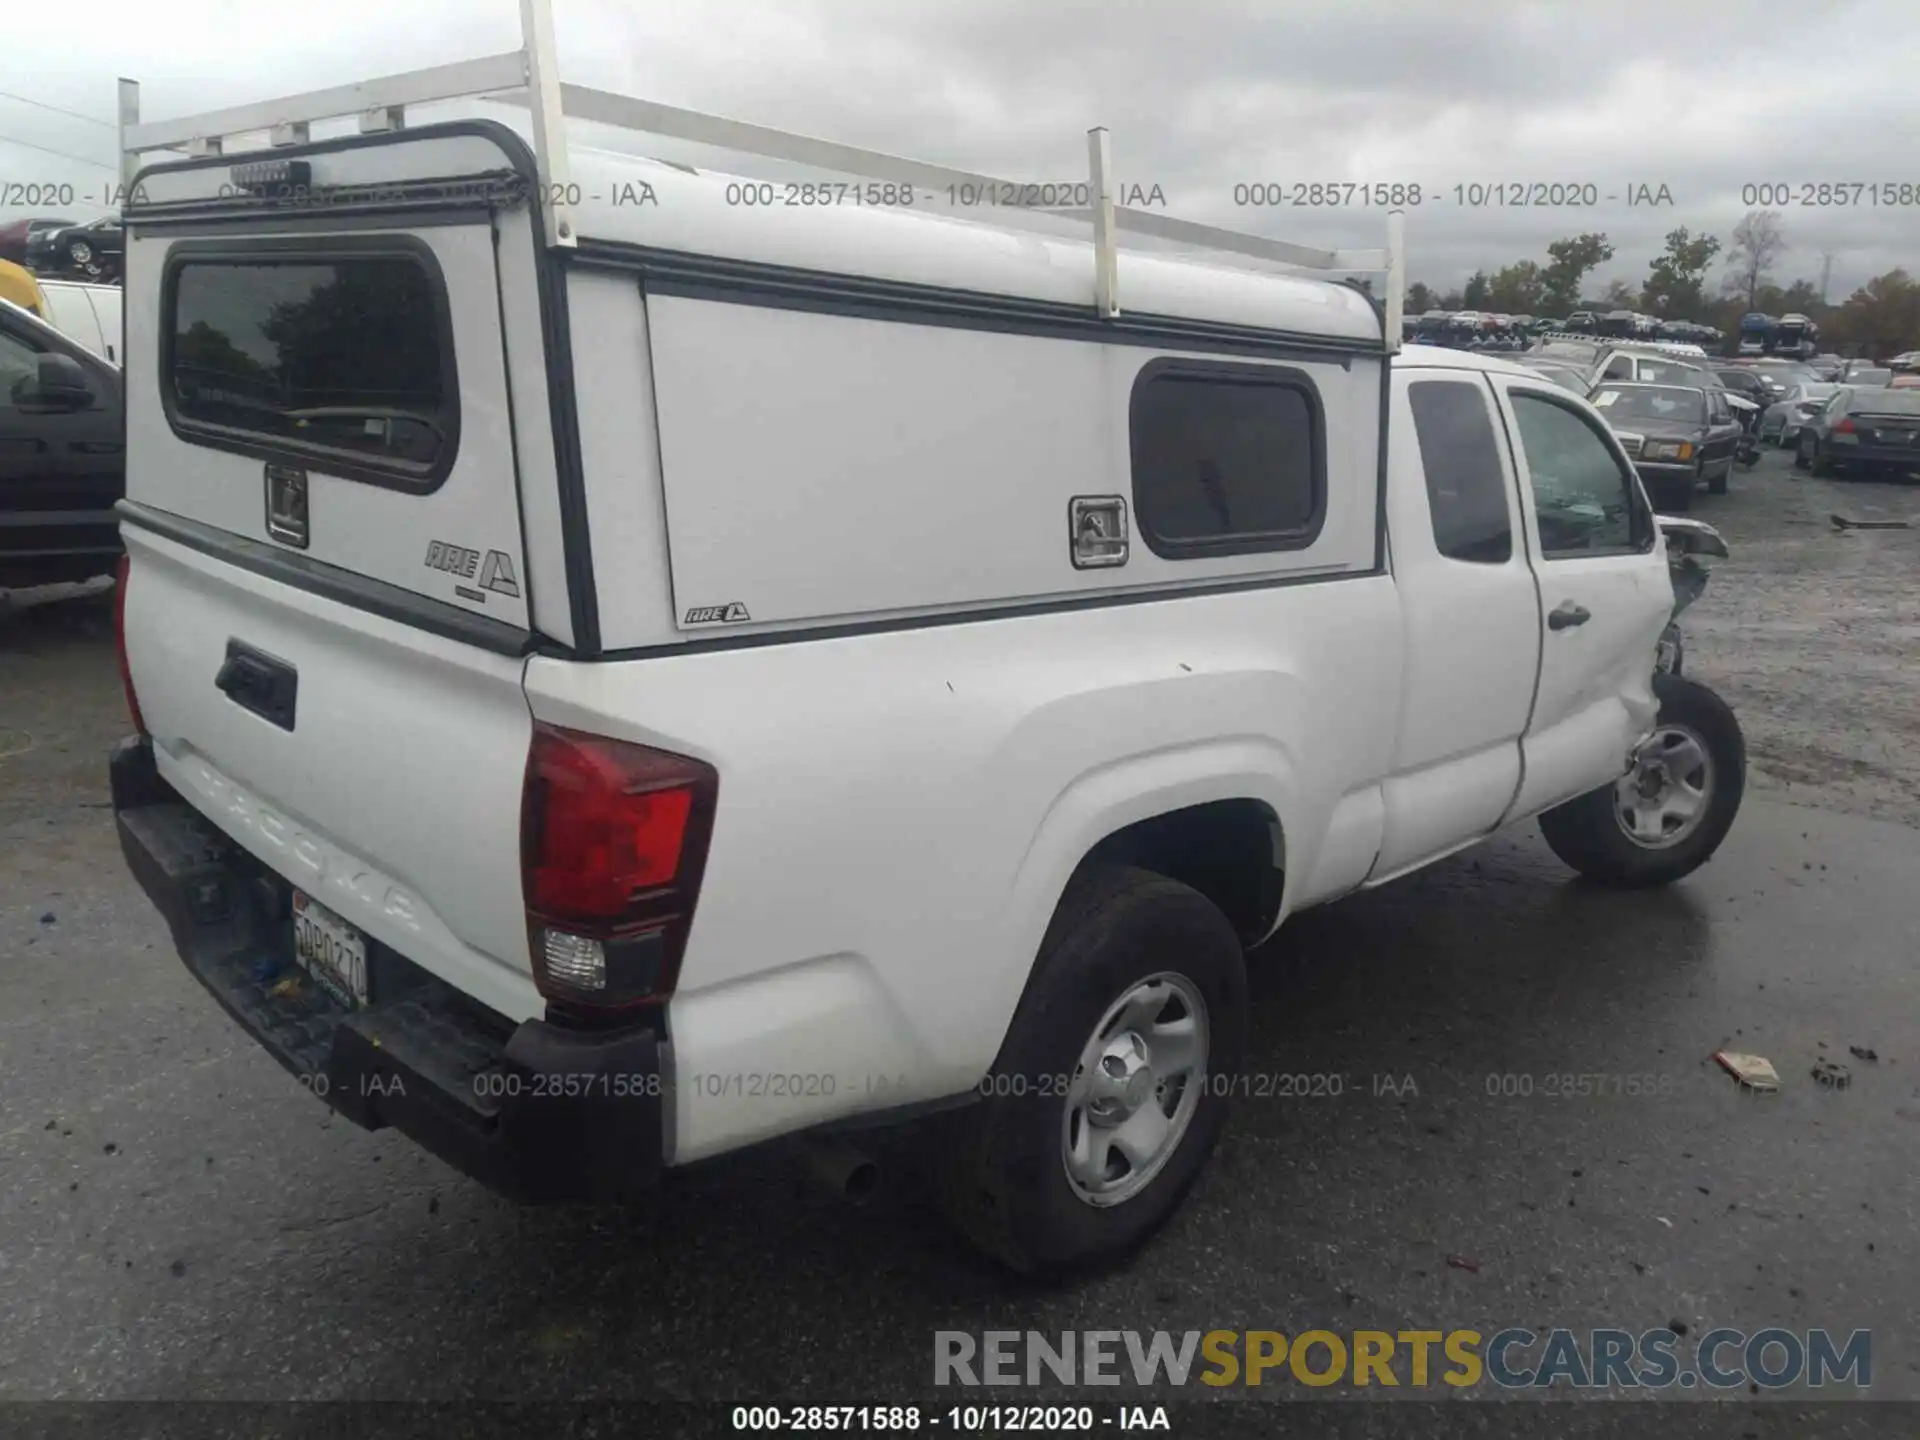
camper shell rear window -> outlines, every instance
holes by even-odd
[[[449,304],[443,275],[430,249],[405,237],[343,237],[286,244],[263,240],[240,244],[184,242],[172,248],[164,274],[160,369],[163,407],[176,434],[189,442],[419,493],[435,490],[451,468],[458,444],[459,412]]]

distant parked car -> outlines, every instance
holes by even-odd
[[[1891,358],[1887,363],[1888,367],[1896,372],[1911,371],[1920,371],[1920,350],[1904,352]]]
[[[1589,332],[1595,330],[1597,323],[1597,317],[1593,312],[1581,310],[1571,313],[1564,322],[1562,328],[1569,331],[1580,332]]]
[[[119,216],[109,216],[89,223],[40,232],[28,239],[27,264],[40,274],[54,276],[69,275],[90,279],[119,278],[124,246],[122,224]]]
[[[1838,378],[1837,383],[1852,386],[1870,387],[1887,385],[1894,373],[1890,367],[1877,367],[1865,362],[1848,362]]]
[[[1725,494],[1736,457],[1741,432],[1722,391],[1665,384],[1616,383],[1608,380],[1597,386],[1590,398],[1631,457],[1656,511],[1667,513],[1687,511],[1695,485],[1705,481],[1711,493]]]
[[[1599,320],[1596,327],[1600,334],[1620,338],[1650,338],[1655,334],[1656,325],[1654,321],[1636,312],[1624,309],[1609,312]]]
[[[1920,470],[1920,390],[1905,388],[1896,390],[1881,385],[1869,387],[1840,386],[1824,408],[1805,420],[1796,444],[1796,467],[1821,475],[1849,478],[1876,472],[1904,477]]]
[[[1759,422],[1758,438],[1763,444],[1771,441],[1783,447],[1796,445],[1798,433],[1807,418],[1821,410],[1839,387],[1829,383],[1795,385],[1784,398],[1771,404],[1762,415]]]
[[[65,228],[74,224],[73,220],[62,218],[32,218],[10,222],[0,227],[0,258],[16,264],[27,264],[30,243],[34,237],[44,232]]]
[[[1767,388],[1771,397],[1769,403],[1783,399],[1791,389],[1800,384],[1831,383],[1837,382],[1822,382],[1817,374],[1797,362],[1768,358],[1753,362],[1749,367]]]
[[[1754,366],[1726,364],[1716,367],[1714,372],[1728,389],[1765,409],[1775,403],[1781,397]]]

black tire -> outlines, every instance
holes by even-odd
[[[1540,828],[1550,848],[1565,863],[1591,881],[1620,888],[1642,888],[1666,885],[1687,876],[1709,860],[1730,830],[1743,798],[1746,763],[1743,734],[1730,708],[1714,691],[1682,676],[1656,673],[1652,685],[1660,704],[1658,724],[1683,726],[1699,737],[1712,761],[1713,774],[1703,819],[1687,837],[1663,849],[1650,848],[1630,838],[1618,816],[1613,782],[1539,816]]]
[[[1797,437],[1794,464],[1796,469],[1804,471],[1810,469],[1811,461],[1811,452],[1810,437],[1807,433],[1803,432]]]
[[[1724,495],[1728,493],[1730,478],[1733,466],[1733,460],[1729,459],[1723,467],[1717,470],[1707,483],[1708,493],[1712,495]]]
[[[981,1249],[1020,1273],[1053,1273],[1118,1259],[1145,1242],[1176,1210],[1209,1158],[1227,1116],[1232,1079],[1240,1070],[1245,1043],[1246,979],[1242,944],[1221,910],[1194,889],[1158,874],[1129,867],[1096,864],[1074,878],[1057,909],[981,1100],[954,1114],[933,1136],[941,1200],[957,1225]],[[1070,1184],[1063,1155],[1066,1102],[1058,1077],[1070,1077],[1105,1011],[1142,980],[1171,969],[1195,985],[1205,1003],[1210,1037],[1206,1074],[1188,1127],[1156,1176],[1133,1197],[1103,1208],[1082,1199]]]
[[[1811,475],[1817,478],[1841,478],[1831,460],[1815,440],[1809,448],[1810,452],[1808,468]]]

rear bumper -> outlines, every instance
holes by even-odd
[[[1920,447],[1905,445],[1883,445],[1872,443],[1830,443],[1828,447],[1829,457],[1837,463],[1882,466],[1908,471],[1920,470]]]
[[[374,957],[374,1004],[349,1012],[307,983],[293,957],[288,884],[249,856],[160,779],[148,741],[130,738],[114,750],[109,772],[118,833],[129,869],[164,916],[187,969],[267,1052],[331,1107],[366,1129],[394,1127],[457,1169],[512,1198],[533,1203],[615,1199],[649,1187],[661,1174],[668,1079],[662,1068],[663,1037],[652,1023],[610,1032],[582,1032],[535,1020],[517,1025],[492,1015],[390,951]]]

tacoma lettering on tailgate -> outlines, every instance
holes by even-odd
[[[283,872],[314,896],[351,911],[354,900],[411,931],[418,932],[417,903],[404,889],[385,883],[383,878],[326,842],[310,834],[249,795],[204,762],[195,759],[188,768],[195,783],[217,813],[226,818],[233,829],[249,832],[288,858]]]

